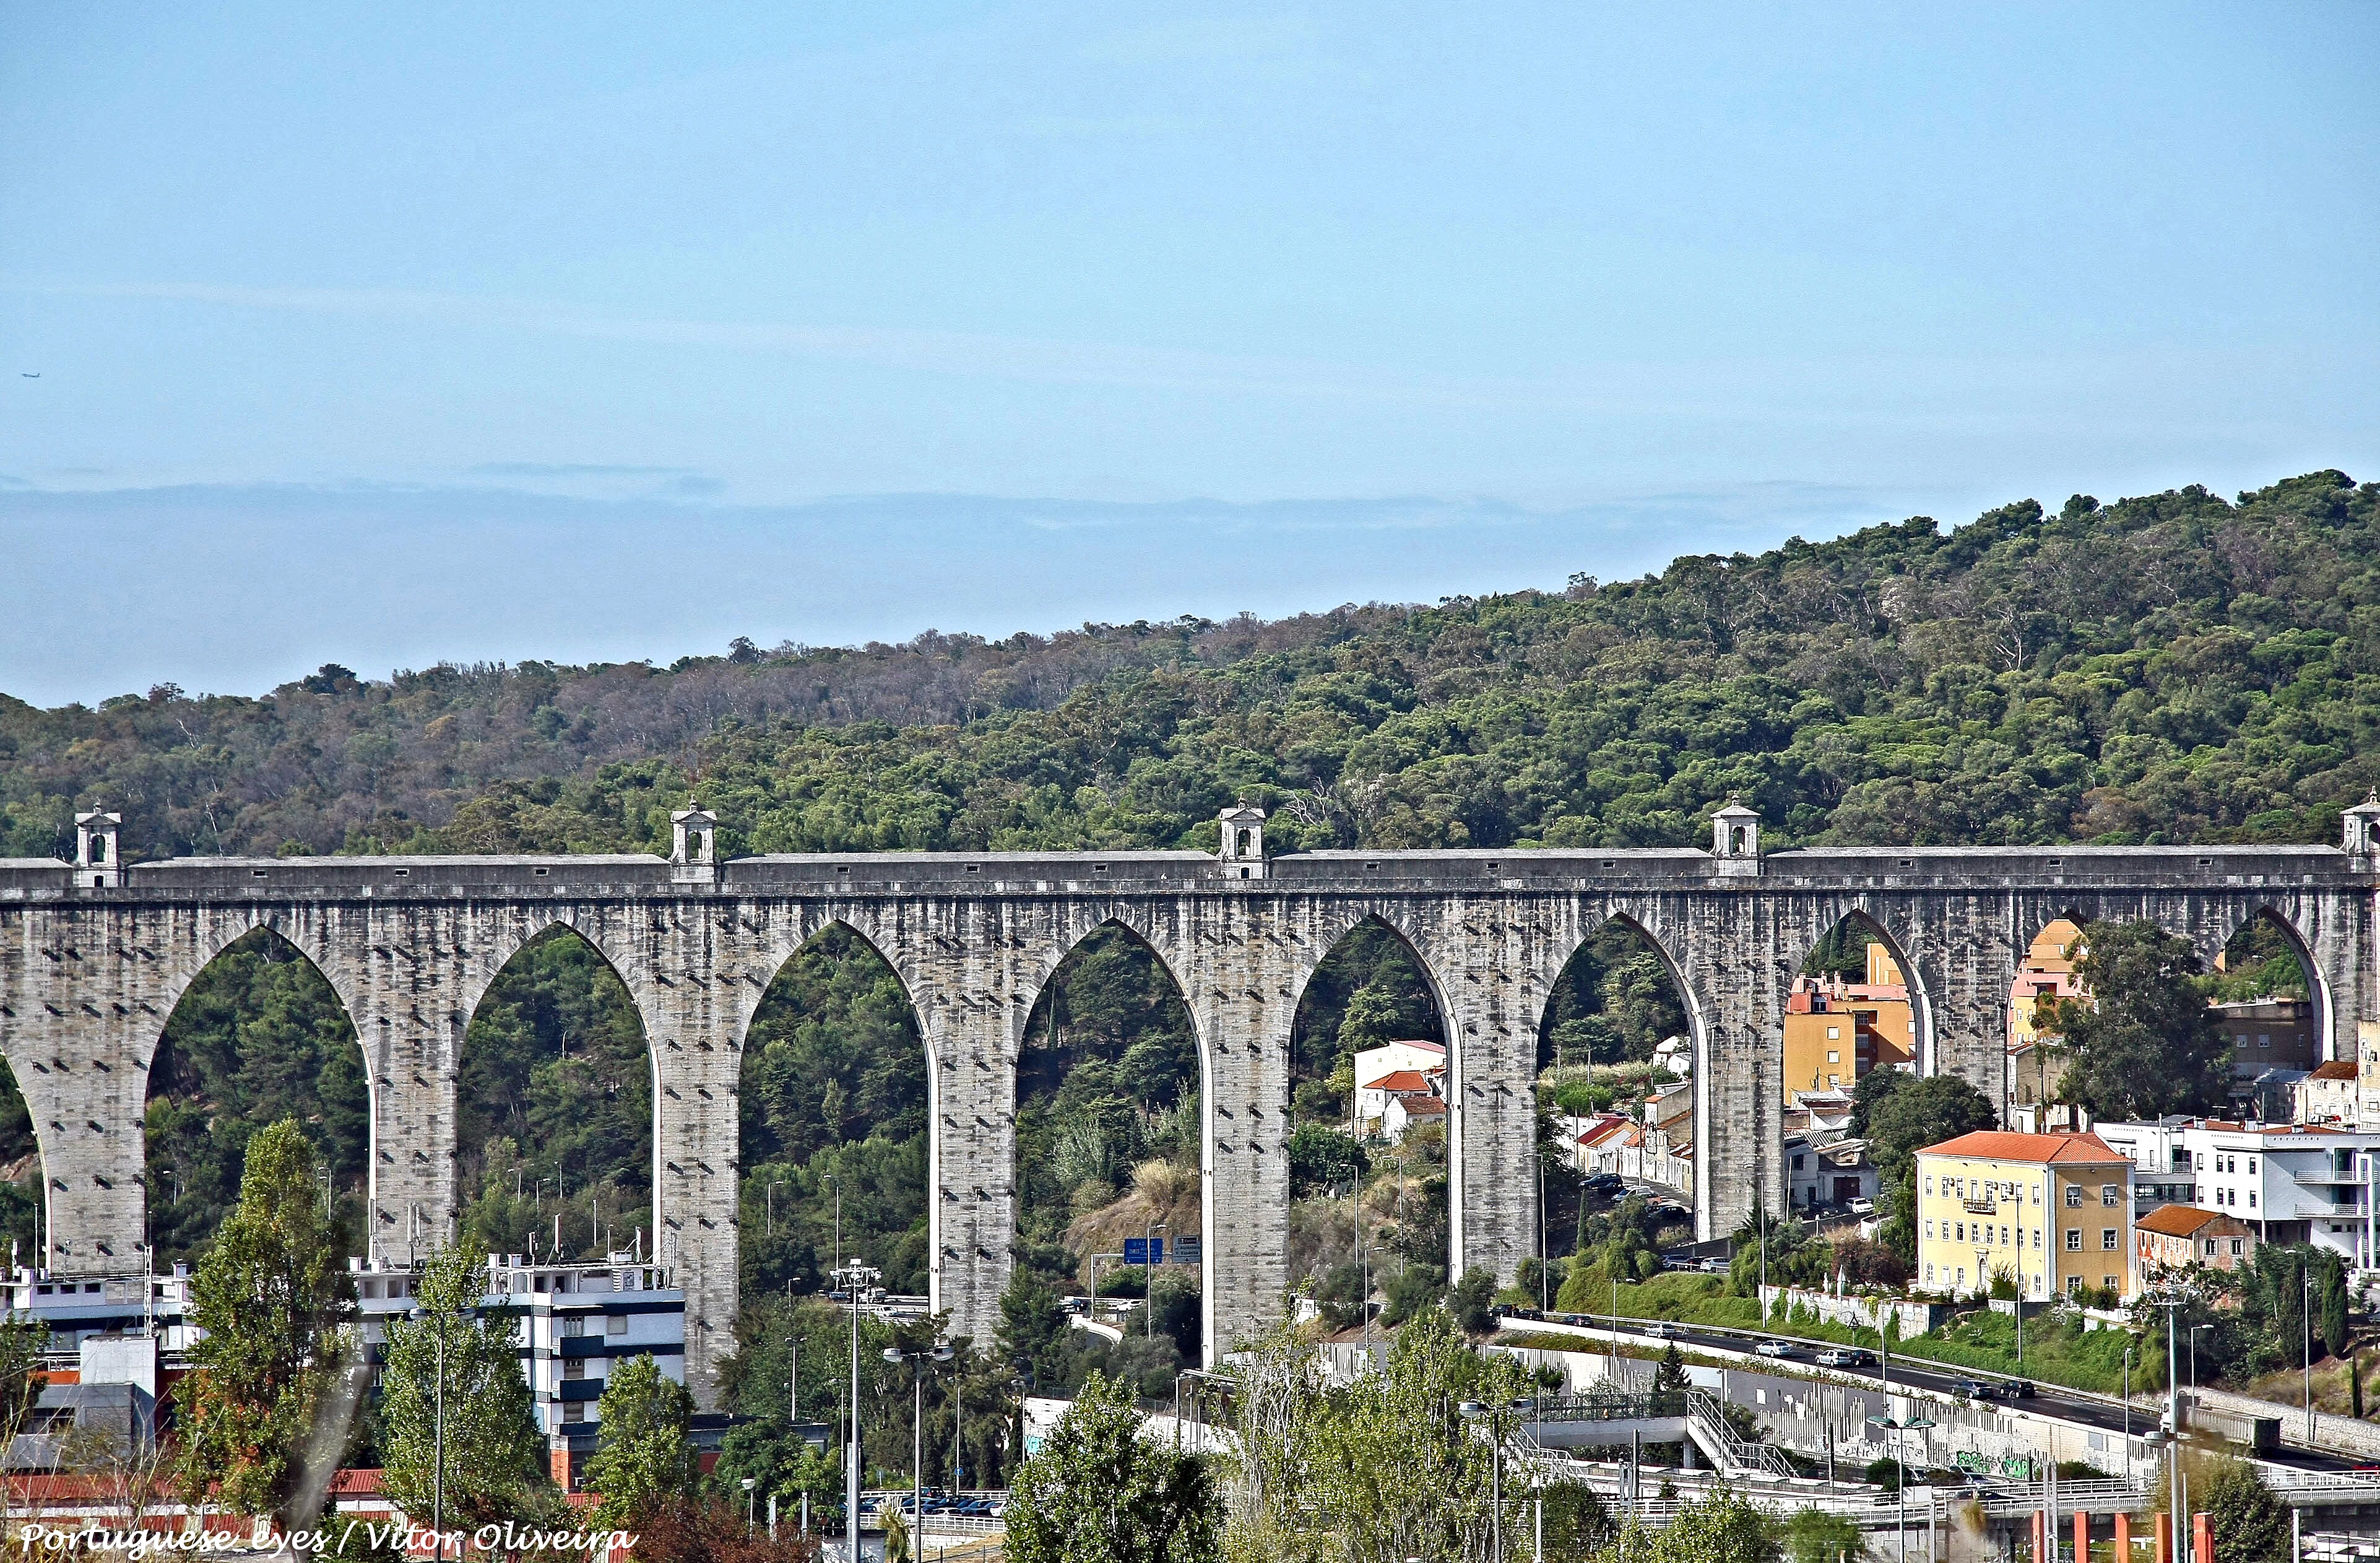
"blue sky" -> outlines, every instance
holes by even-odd
[[[100,10],[0,2],[0,690],[50,704],[148,686],[255,690],[333,659],[370,672],[445,659],[672,657],[741,635],[810,643],[1442,595],[1641,572],[1677,552],[1750,548],[1920,512],[1955,522],[2006,499],[2250,486],[2321,466],[2379,478],[2380,10],[2362,5],[1728,7],[503,6],[245,5]]]

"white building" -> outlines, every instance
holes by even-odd
[[[1416,1120],[1443,1121],[1447,1054],[1442,1045],[1415,1039],[1389,1042],[1355,1054],[1353,1128],[1358,1137],[1378,1134],[1393,1142]]]
[[[2371,1196],[2375,1152],[2380,1152],[2380,1133],[2306,1125],[2247,1124],[2202,1120],[2181,1133],[2194,1181],[2193,1204],[2248,1222],[2264,1243],[2308,1242],[2340,1253],[2359,1267],[2373,1268],[2376,1246]]]
[[[600,1396],[612,1368],[631,1356],[652,1355],[664,1376],[685,1382],[685,1297],[661,1265],[624,1253],[601,1261],[529,1264],[519,1254],[491,1256],[482,1309],[509,1309],[518,1317],[520,1356],[541,1433],[591,1448]],[[421,1273],[408,1267],[351,1262],[369,1352],[377,1366],[386,1338],[386,1322],[413,1309]]]
[[[2167,1205],[2192,1205],[2196,1197],[2196,1181],[2184,1135],[2194,1121],[2177,1115],[2155,1121],[2131,1122],[2102,1121],[2087,1126],[2112,1148],[2124,1153],[2133,1163],[2132,1195],[2134,1219]]]
[[[2348,1128],[2358,1127],[2361,1116],[2359,1065],[2351,1060],[2333,1060],[2321,1064],[2297,1084],[2293,1118],[2300,1124],[2326,1124]]]

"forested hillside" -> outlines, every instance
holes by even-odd
[[[944,635],[846,651],[751,648],[671,666],[439,668],[370,682],[334,667],[263,697],[188,697],[174,687],[48,712],[0,698],[0,854],[47,854],[67,845],[72,808],[103,798],[127,809],[127,842],[140,853],[570,850],[656,847],[690,788],[723,814],[732,850],[1205,844],[1218,807],[1241,796],[1274,808],[1279,845],[1688,844],[1713,804],[1741,794],[1786,842],[1956,842],[2330,840],[2336,807],[2380,778],[2380,488],[2325,471],[2227,501],[2196,488],[2105,505],[2080,495],[2051,513],[2028,500],[1949,531],[1924,518],[1754,556],[1682,558],[1657,578],[1403,607],[1351,607],[1275,623],[1180,621],[990,642]]]

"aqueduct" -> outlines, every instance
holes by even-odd
[[[809,937],[838,921],[874,945],[906,986],[929,1049],[930,1289],[958,1334],[990,1337],[1015,1222],[1014,1087],[1026,1022],[1043,986],[1075,942],[1110,921],[1145,939],[1179,984],[1197,1028],[1202,1070],[1206,1338],[1210,1356],[1259,1329],[1278,1310],[1286,1276],[1291,1025],[1305,982],[1342,934],[1371,916],[1401,933],[1427,969],[1451,1032],[1451,1265],[1511,1277],[1535,1246],[1535,1075],[1539,1022],[1551,987],[1578,945],[1615,917],[1644,932],[1685,995],[1696,1060],[1696,1215],[1705,1236],[1730,1230],[1759,1196],[1779,1205],[1782,1014],[1791,979],[1817,939],[1848,915],[1878,930],[1910,977],[1923,1072],[1960,1073],[1998,1099],[2010,982],[2033,934],[2057,915],[2148,919],[2191,938],[2209,958],[2246,919],[2265,913],[2292,933],[2307,960],[2326,1052],[2380,1076],[2374,896],[2380,886],[2380,801],[2348,810],[2343,846],[1764,849],[1750,810],[1720,810],[1711,850],[1326,852],[1267,857],[1257,810],[1226,811],[1221,853],[872,854],[717,857],[712,817],[682,810],[672,855],[118,859],[115,815],[80,817],[78,860],[0,859],[0,1041],[33,1117],[43,1169],[50,1266],[63,1275],[120,1274],[137,1266],[143,1231],[142,1121],[148,1068],[176,1000],[215,953],[255,927],[270,927],[318,964],[347,1009],[366,1053],[372,1092],[369,1224],[373,1255],[401,1261],[446,1232],[455,1206],[455,1070],[468,1019],[500,967],[528,940],[558,924],[580,934],[617,969],[640,1013],[655,1066],[653,1230],[687,1291],[689,1380],[705,1406],[737,1311],[738,1083],[746,1029],[772,975]]]

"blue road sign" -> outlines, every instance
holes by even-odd
[[[1136,1266],[1161,1265],[1165,1263],[1165,1240],[1149,1238],[1136,1239],[1126,1238],[1123,1242],[1123,1262],[1127,1265]]]

